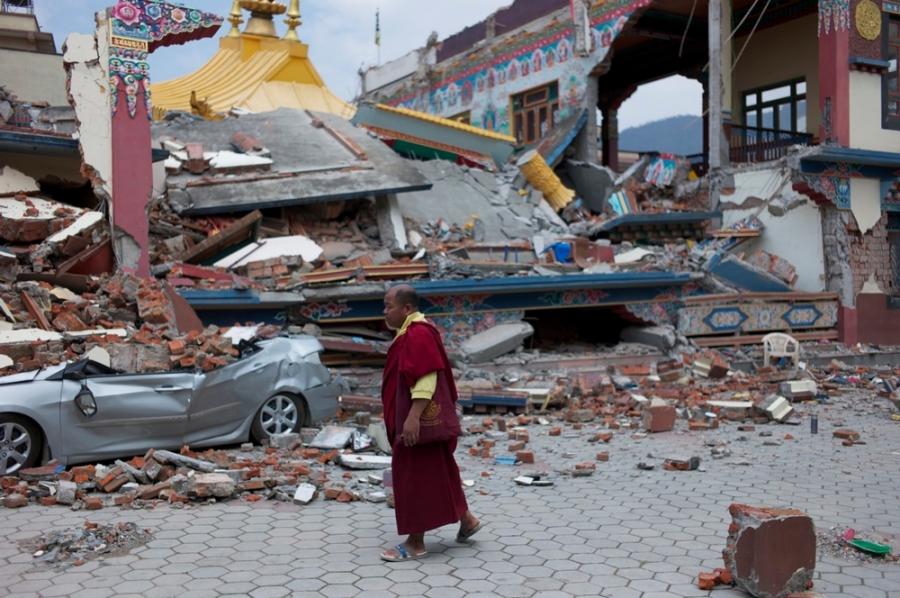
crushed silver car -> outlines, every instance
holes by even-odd
[[[240,343],[241,359],[212,372],[121,373],[94,361],[85,360],[0,378],[0,476],[36,465],[44,454],[64,465],[141,454],[150,448],[177,449],[185,444],[195,448],[267,439],[272,434],[295,432],[303,427],[335,416],[341,387],[318,358],[323,346],[314,337],[296,336]]]

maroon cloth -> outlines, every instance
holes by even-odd
[[[462,486],[458,467],[453,456],[456,446],[456,440],[408,447],[395,440],[393,444],[392,469],[396,516],[399,534],[422,533],[460,520],[468,508]],[[410,389],[422,377],[433,372],[443,372],[450,387],[454,405],[457,397],[451,366],[436,328],[427,322],[415,322],[410,325],[405,333],[394,340],[388,354],[382,382],[382,398],[388,437],[393,440],[399,437],[404,422],[396,422],[396,399],[398,392],[410,394]]]

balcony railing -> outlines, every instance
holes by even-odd
[[[758,128],[751,128],[739,125],[731,125],[726,128],[728,134],[730,159],[732,163],[749,163],[775,160],[785,155],[789,147],[796,145],[810,145],[813,141],[813,135],[806,133]]]

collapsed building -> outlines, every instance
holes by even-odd
[[[723,54],[746,50],[719,90],[726,110],[721,144],[706,138],[703,156],[677,156],[646,150],[624,170],[618,161],[616,110],[639,85],[677,72],[704,81],[709,52],[709,8],[644,0],[605,2],[518,1],[458,34],[361,74],[364,94],[355,108],[337,99],[320,78],[296,32],[300,14],[291,6],[246,0],[234,3],[218,52],[203,68],[179,80],[151,84],[145,55],[157,47],[214,35],[223,18],[178,7],[164,8],[154,27],[140,27],[148,7],[138,1],[136,14],[99,13],[97,35],[70,35],[62,57],[69,107],[15,109],[30,119],[2,129],[3,254],[8,323],[21,344],[50,332],[62,336],[65,351],[0,349],[3,354],[62,359],[91,349],[68,338],[74,327],[103,334],[104,327],[152,344],[206,325],[204,357],[228,358],[216,335],[235,324],[290,324],[320,334],[334,364],[378,364],[385,351],[381,301],[386,285],[403,280],[416,286],[428,314],[461,360],[522,346],[548,351],[566,347],[589,351],[624,340],[643,339],[664,354],[683,347],[757,346],[765,334],[783,330],[799,339],[892,344],[890,218],[895,193],[889,146],[892,130],[870,126],[872,85],[892,76],[841,13],[801,0],[766,11],[749,2],[730,2],[723,20],[734,25]],[[106,287],[134,289],[122,271],[155,280],[153,297],[166,297],[165,313],[196,312],[187,325],[162,333],[135,300],[102,299],[132,311],[110,319],[84,310]],[[803,51],[773,70],[759,66],[786,40],[802,40]],[[196,367],[197,359],[178,353],[147,359],[154,367]],[[833,57],[848,44],[867,54],[847,67]],[[872,135],[852,137],[840,127],[851,118]],[[286,13],[289,28],[281,40],[275,33],[274,15]],[[36,310],[18,285],[36,284]],[[76,309],[61,287],[87,302]],[[176,24],[180,9],[189,11],[188,25]],[[243,32],[243,10],[252,13]],[[592,115],[604,114],[599,130]]]

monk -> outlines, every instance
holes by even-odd
[[[418,444],[421,417],[435,393],[438,371],[444,372],[455,405],[457,397],[450,364],[437,329],[419,312],[419,297],[410,285],[400,285],[390,288],[384,298],[384,316],[388,327],[397,333],[389,350],[382,383],[382,399],[388,436],[393,443],[392,466],[396,520],[399,535],[408,535],[406,541],[382,553],[381,558],[386,561],[396,562],[422,558],[427,554],[424,538],[425,532],[456,522],[461,523],[455,540],[463,543],[481,529],[482,523],[469,511],[462,487],[459,470],[454,458],[456,440]],[[412,406],[406,421],[395,421],[397,392],[410,393]]]

